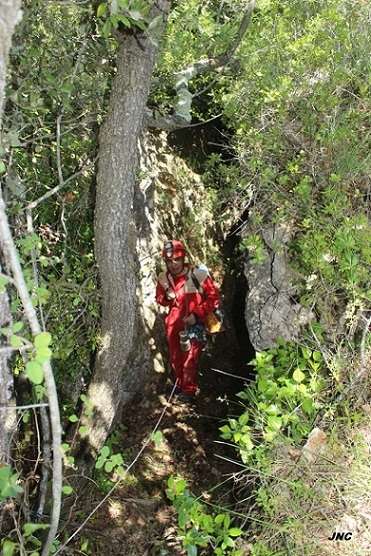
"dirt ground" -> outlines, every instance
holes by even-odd
[[[192,493],[210,502],[232,507],[234,503],[233,487],[234,475],[240,468],[230,460],[236,457],[235,450],[221,442],[219,430],[227,416],[241,414],[241,407],[235,394],[243,389],[244,381],[213,370],[216,360],[207,352],[203,357],[199,379],[200,393],[194,406],[190,406],[181,402],[175,397],[168,401],[172,390],[172,379],[166,372],[161,378],[155,376],[144,397],[126,406],[122,416],[123,430],[115,441],[114,450],[123,454],[125,463],[130,464],[135,460],[138,453],[151,436],[157,422],[162,419],[158,427],[162,434],[161,440],[157,445],[151,440],[124,480],[69,545],[68,554],[90,554],[114,556],[179,556],[185,554],[176,532],[176,513],[166,495],[167,481],[171,474],[185,478]],[[65,535],[71,535],[78,528],[82,520],[102,499],[105,492],[93,485],[78,503],[66,526]],[[236,362],[232,360],[228,347],[228,338],[224,338],[216,351],[225,355],[219,358],[217,369],[237,375]],[[240,372],[247,376],[247,369],[245,364]]]

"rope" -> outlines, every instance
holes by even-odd
[[[220,373],[234,378],[240,379],[245,381],[250,380],[248,377],[243,377],[239,375],[236,375],[229,373],[228,372],[213,368],[211,368],[212,371]]]

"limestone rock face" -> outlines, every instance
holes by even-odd
[[[147,354],[145,366],[149,368],[149,372],[164,373],[167,365],[167,352],[163,319],[167,311],[159,306],[155,301],[156,278],[159,272],[164,269],[161,253],[163,243],[168,239],[177,238],[183,240],[194,263],[201,262],[208,252],[213,252],[217,250],[209,236],[210,228],[206,223],[212,221],[212,214],[207,205],[205,188],[200,175],[192,171],[185,161],[169,147],[166,132],[155,135],[144,133],[140,145],[140,178],[135,195],[134,212],[135,216],[137,269],[138,339],[137,343],[142,359]]]
[[[310,321],[310,312],[295,301],[296,288],[292,284],[292,274],[287,264],[287,243],[290,238],[290,229],[284,225],[279,226],[272,224],[262,229],[261,236],[265,245],[264,261],[257,263],[253,263],[249,254],[245,263],[245,274],[248,284],[248,292],[246,300],[245,313],[246,323],[252,345],[258,351],[274,347],[278,338],[282,338],[286,340],[294,340],[302,326]]]

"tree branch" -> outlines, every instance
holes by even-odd
[[[175,74],[175,90],[177,95],[177,99],[173,116],[158,116],[147,117],[146,121],[147,127],[154,127],[168,131],[177,129],[188,126],[192,121],[191,111],[192,103],[194,96],[189,90],[189,83],[192,78],[207,72],[219,70],[229,65],[246,32],[252,16],[255,6],[256,0],[250,0],[247,9],[244,14],[235,38],[229,48],[223,53],[217,56],[212,57],[197,61],[191,66]]]
[[[50,360],[42,365],[49,403],[52,434],[53,460],[53,478],[52,485],[53,503],[51,512],[49,533],[43,549],[42,556],[49,556],[50,549],[58,529],[61,507],[62,483],[62,455],[60,447],[61,445],[61,426],[57,392],[51,365]],[[0,233],[1,241],[4,257],[8,266],[12,273],[15,285],[24,308],[26,317],[29,323],[32,334],[35,336],[41,332],[40,324],[27,287],[11,232],[5,209],[5,204],[0,191]]]

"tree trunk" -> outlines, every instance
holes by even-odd
[[[10,363],[10,351],[0,351],[0,461],[0,466],[9,462],[9,443],[11,431],[14,423],[7,408],[12,397],[13,389],[13,376]],[[21,16],[20,6],[21,0],[0,0],[0,110],[0,124],[1,126],[4,104],[4,95],[6,79],[6,72],[9,52],[11,45],[12,37],[14,29]],[[6,290],[0,288],[0,327],[5,327],[9,325],[11,318],[9,303],[9,299]],[[0,350],[5,347],[0,337]],[[0,238],[0,250],[1,248],[1,236]],[[0,274],[2,269],[0,264]]]
[[[11,352],[6,350],[6,346],[0,336],[0,424],[0,465],[9,464],[9,451],[10,437],[15,421],[9,411],[10,404],[13,394],[13,375],[11,367],[11,362],[10,358]],[[9,304],[9,299],[6,290],[0,291],[0,327],[7,327],[11,322],[11,316]],[[0,272],[3,270],[0,264]],[[1,237],[0,239],[0,248],[1,246]]]
[[[141,132],[157,49],[158,36],[149,38],[143,33],[135,34],[121,32],[117,63],[117,73],[112,88],[109,113],[100,133],[100,149],[95,216],[96,257],[99,268],[102,304],[101,344],[88,394],[89,400],[93,403],[94,411],[92,417],[85,418],[88,429],[87,437],[89,444],[88,452],[95,455],[104,443],[123,404],[133,397],[143,384],[149,355],[140,338],[140,320],[136,295],[137,268],[136,251],[136,234],[134,199],[138,168],[138,143]],[[167,14],[169,7],[167,0],[161,0],[155,9]]]

